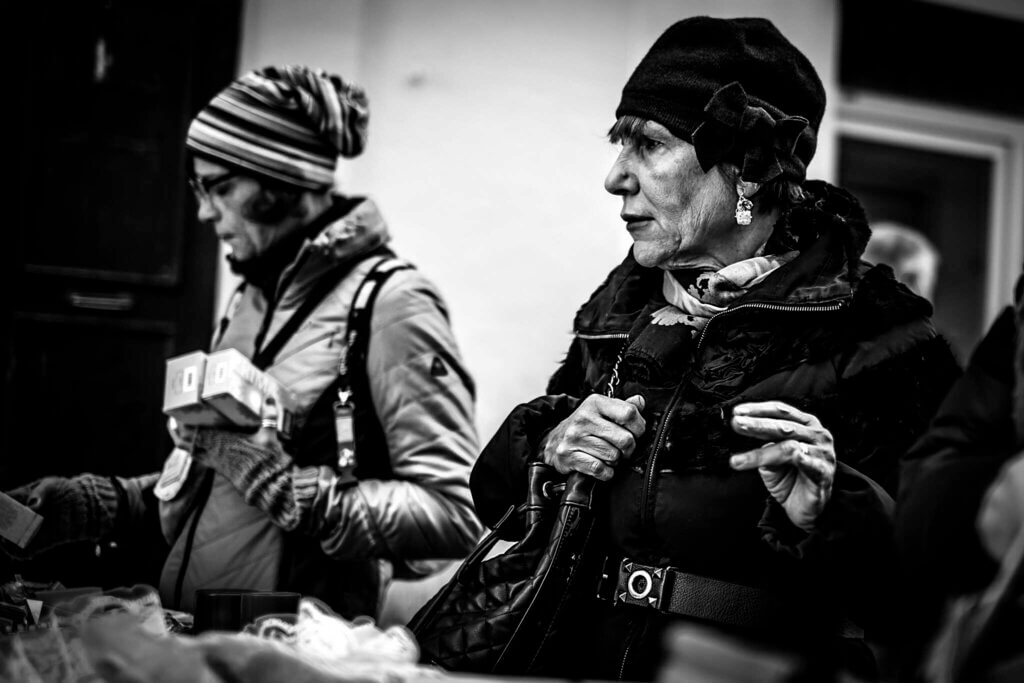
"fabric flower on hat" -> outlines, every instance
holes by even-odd
[[[806,164],[797,153],[798,145],[810,145],[813,150],[815,136],[806,118],[773,113],[750,98],[739,82],[733,82],[717,90],[705,108],[707,119],[693,132],[693,140],[698,160],[703,170],[707,171],[722,161],[727,161],[738,152],[742,154],[742,160],[737,159],[743,180],[764,183],[783,175],[800,179],[806,174]]]

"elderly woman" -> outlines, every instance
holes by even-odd
[[[570,351],[542,397],[516,407],[477,461],[470,483],[478,512],[491,525],[526,493],[526,466],[541,460],[561,473],[582,472],[607,482],[602,529],[607,551],[605,575],[587,614],[577,614],[580,651],[574,673],[580,677],[643,680],[655,675],[664,627],[678,619],[702,622],[829,666],[842,661],[869,675],[873,663],[861,637],[884,604],[888,577],[896,570],[890,549],[890,509],[898,456],[923,429],[957,369],[947,345],[931,329],[929,304],[896,282],[889,267],[873,267],[859,260],[870,233],[863,211],[851,194],[822,182],[804,181],[825,104],[825,92],[811,63],[767,20],[696,17],[674,24],[658,39],[626,83],[609,137],[622,148],[605,180],[607,191],[622,198],[621,218],[634,243],[631,251],[578,311]]]

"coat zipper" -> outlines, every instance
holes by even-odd
[[[622,658],[619,669],[617,681],[621,681],[625,680],[624,677],[629,653],[636,636],[638,625],[634,622],[630,624],[628,633],[625,640],[626,646],[623,652]]]
[[[596,340],[627,339],[630,335],[626,333],[586,334],[575,332],[575,337],[582,340],[592,341]]]
[[[652,512],[649,508],[649,502],[653,497],[654,482],[657,470],[657,457],[665,439],[672,412],[678,402],[683,384],[681,380],[672,395],[656,436],[655,443],[647,466],[646,479],[641,500],[641,527],[646,528],[652,521]],[[701,333],[694,351],[694,359],[698,358],[708,330],[715,319],[738,310],[749,308],[781,312],[829,312],[841,310],[847,301],[846,297],[820,304],[794,305],[774,304],[753,302],[739,305],[711,316]]]

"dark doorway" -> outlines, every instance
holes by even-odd
[[[839,184],[854,193],[863,203],[871,222],[892,221],[919,231],[938,248],[941,257],[934,297],[936,327],[951,343],[961,361],[965,361],[982,335],[988,253],[989,224],[993,163],[987,159],[845,137],[840,140]]]
[[[4,302],[2,447],[0,490],[43,476],[83,473],[130,475],[158,471],[170,447],[161,410],[165,358],[207,346],[214,315],[217,244],[210,230],[199,225],[185,179],[183,142],[189,121],[200,107],[235,76],[241,0],[79,0],[24,4],[12,38],[20,61],[17,89],[6,99],[18,122],[12,142],[15,148],[4,264],[11,290]]]

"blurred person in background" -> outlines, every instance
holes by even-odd
[[[233,348],[252,359],[265,350],[318,287],[323,296],[267,363],[267,372],[296,397],[294,434],[283,442],[271,418],[256,433],[170,424],[176,447],[160,473],[129,479],[85,474],[70,478],[45,478],[9,493],[45,517],[41,530],[23,554],[33,555],[63,543],[114,539],[141,524],[150,506],[159,504],[160,526],[171,548],[159,583],[164,606],[192,612],[195,589],[206,588],[289,590],[320,598],[344,616],[375,615],[393,567],[413,572],[412,561],[463,556],[478,539],[481,528],[472,508],[467,478],[479,447],[473,422],[474,388],[452,335],[446,306],[434,284],[410,266],[396,267],[387,226],[372,199],[335,194],[334,173],[338,157],[353,158],[364,150],[369,108],[363,91],[337,76],[303,66],[269,67],[243,75],[211,100],[192,122],[186,140],[188,173],[198,204],[198,217],[226,244],[232,270],[243,278],[214,336],[211,350]],[[339,435],[335,434],[340,368],[354,296],[363,281],[383,272],[385,265],[394,270],[376,292],[365,363],[350,369],[357,460],[354,480],[339,473]]]
[[[931,328],[929,303],[896,283],[889,268],[869,268],[860,260],[871,231],[859,202],[843,189],[805,178],[825,105],[825,92],[812,63],[767,20],[694,17],[667,28],[638,65],[623,89],[609,139],[622,147],[604,182],[606,190],[622,199],[621,217],[634,245],[580,309],[575,317],[575,338],[543,396],[516,407],[481,454],[470,480],[478,512],[489,526],[526,497],[528,465],[542,461],[561,473],[580,472],[607,483],[601,542],[606,550],[605,575],[584,613],[567,616],[566,658],[578,678],[650,680],[662,660],[664,630],[681,620],[705,624],[750,643],[793,654],[806,663],[807,680],[827,680],[841,666],[869,679],[877,672],[863,632],[883,633],[897,573],[890,521],[898,458],[923,430],[958,369],[947,345]]]
[[[871,263],[889,265],[893,270],[897,280],[904,283],[916,294],[934,303],[934,295],[941,259],[938,249],[919,231],[910,227],[889,221],[881,221],[872,224],[872,233],[864,254],[864,259]]]
[[[925,674],[927,648],[942,626],[975,636],[970,614],[958,625],[955,611],[944,618],[943,608],[955,599],[984,591],[997,579],[1007,579],[1004,609],[998,610],[980,641],[969,646],[980,648],[971,667],[955,679],[950,668],[967,647],[967,638],[942,642],[944,659],[928,663],[933,673],[925,680],[1019,680],[1024,671],[1024,418],[1024,272],[1015,288],[1015,304],[1003,310],[973,353],[963,376],[956,382],[939,409],[928,431],[904,456],[897,509],[897,539],[908,577],[903,604],[907,622],[906,665],[910,679]],[[1000,666],[1015,666],[1016,677],[999,678],[994,671]],[[951,678],[934,678],[936,672]]]

